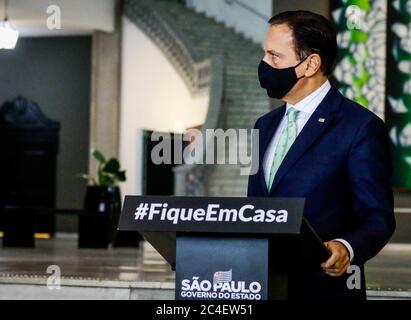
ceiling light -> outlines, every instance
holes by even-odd
[[[14,49],[16,45],[19,36],[19,32],[15,27],[8,19],[8,0],[5,0],[4,5],[5,3],[5,15],[4,19],[0,22],[0,49]]]

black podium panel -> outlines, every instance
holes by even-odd
[[[304,198],[245,198],[223,197],[183,197],[171,196],[167,197],[157,196],[126,196],[119,224],[119,230],[162,231],[199,232],[268,234],[299,234],[303,214]]]
[[[176,271],[176,299],[221,300],[247,300],[286,299],[298,291],[298,284],[291,283],[289,275],[299,269],[316,270],[328,258],[329,252],[303,215],[304,198],[246,198],[126,196],[119,224],[119,230],[138,230]]]
[[[238,237],[224,238],[212,236],[177,236],[176,299],[181,300],[193,299],[216,300],[255,300],[268,299],[268,258],[267,254],[269,243],[268,239],[260,238],[246,238]]]

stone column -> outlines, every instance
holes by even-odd
[[[121,17],[119,1],[117,1],[116,8],[116,29],[111,33],[100,31],[94,31],[92,43],[92,64],[91,77],[92,87],[91,92],[90,127],[90,148],[96,148],[102,151],[107,157],[118,156],[119,140],[120,99],[120,78],[121,56]],[[95,161],[90,157],[89,160],[89,170],[91,174],[95,172]]]

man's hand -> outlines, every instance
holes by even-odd
[[[349,253],[347,249],[341,242],[335,241],[329,241],[324,243],[329,250],[330,250],[332,255],[330,257],[327,261],[321,264],[321,266],[325,271],[329,275],[335,277],[340,276],[345,273],[350,265],[350,260]]]

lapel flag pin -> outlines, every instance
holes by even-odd
[[[319,117],[318,122],[325,122],[325,118],[320,118]]]

